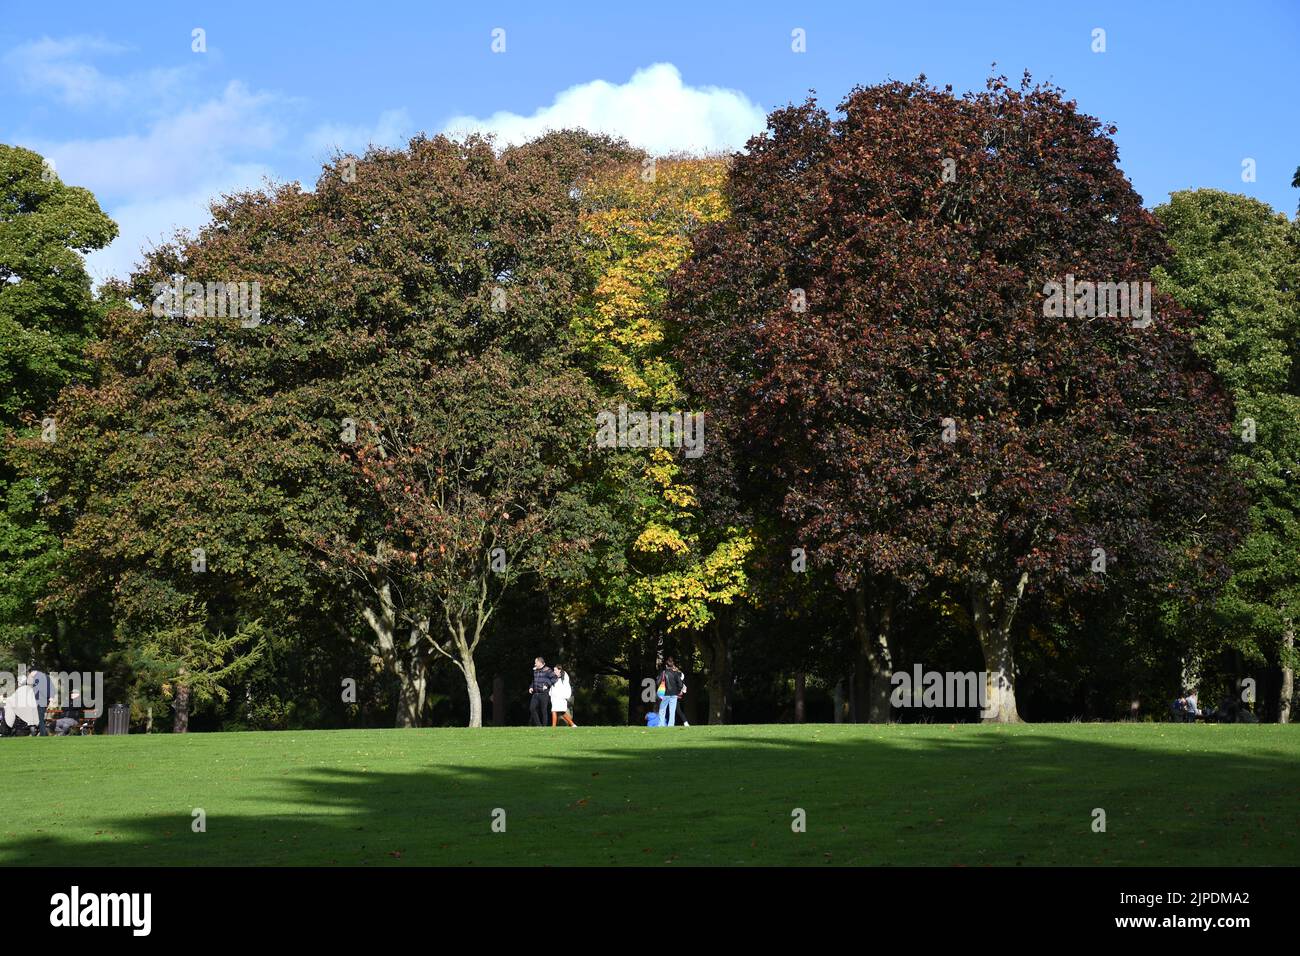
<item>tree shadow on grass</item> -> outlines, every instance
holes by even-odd
[[[1222,748],[1249,739],[1250,752],[1184,750],[1182,743],[1206,744],[1181,730],[1172,750],[1050,733],[956,733],[937,725],[922,736],[903,736],[881,728],[837,729],[823,738],[714,734],[693,740],[689,730],[650,733],[628,728],[628,745],[600,746],[540,731],[528,765],[500,766],[481,758],[436,763],[436,737],[400,770],[330,766],[323,756],[302,767],[213,787],[203,801],[207,832],[193,833],[191,807],[149,814],[109,806],[39,831],[0,835],[0,861],[12,864],[76,866],[147,865],[942,865],[1294,865],[1300,858],[1300,738],[1276,733],[1212,741]],[[1096,809],[1105,811],[1106,832],[1093,832]],[[806,833],[793,829],[800,809],[806,818]]]

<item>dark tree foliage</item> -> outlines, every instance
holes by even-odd
[[[859,632],[882,677],[889,671],[888,625],[894,601],[934,578],[949,581],[966,602],[985,658],[990,700],[1000,720],[1016,720],[1013,624],[1017,604],[1029,590],[1100,589],[1115,575],[1163,589],[1184,587],[1189,598],[1221,581],[1234,535],[1237,490],[1228,467],[1232,411],[1217,381],[1192,349],[1188,314],[1156,293],[1150,322],[1120,309],[1052,309],[1048,282],[1143,283],[1167,254],[1158,225],[1118,168],[1113,134],[1052,88],[992,80],[986,91],[959,98],[922,79],[853,90],[834,119],[812,102],[777,111],[732,167],[732,219],[705,231],[675,287],[675,306],[689,382],[716,414],[749,473],[740,480],[776,500],[776,508],[857,602]]]

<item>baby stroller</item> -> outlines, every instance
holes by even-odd
[[[28,736],[36,729],[34,725],[38,717],[39,711],[36,705],[36,699],[30,687],[22,685],[5,702],[3,717],[0,721],[0,728],[9,736]]]
[[[19,737],[32,735],[32,727],[21,717],[15,716],[12,727],[3,718],[3,709],[0,709],[0,737]]]

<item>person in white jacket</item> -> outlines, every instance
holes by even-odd
[[[572,689],[569,676],[563,668],[557,665],[554,669],[555,679],[549,690],[551,702],[551,713],[552,727],[557,726],[557,721],[560,717],[571,727],[577,727],[569,714],[572,695]]]

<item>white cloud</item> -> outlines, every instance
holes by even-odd
[[[620,85],[598,80],[572,87],[558,94],[553,103],[527,116],[501,111],[485,119],[469,116],[455,117],[446,124],[445,132],[455,135],[471,132],[494,133],[500,142],[510,144],[522,142],[550,130],[575,127],[622,137],[655,155],[679,151],[721,151],[737,149],[765,126],[765,111],[740,92],[716,87],[692,87],[684,84],[679,70],[671,63],[659,63],[637,71],[627,83]]]
[[[170,240],[179,228],[195,232],[210,221],[209,205],[223,194],[236,192],[259,185],[263,178],[273,177],[273,170],[268,166],[250,164],[232,166],[217,177],[206,179],[182,191],[150,197],[141,197],[105,207],[105,211],[119,226],[119,237],[106,248],[89,254],[86,258],[88,272],[96,285],[112,277],[125,278],[141,261],[145,252],[164,241]]]
[[[52,160],[62,181],[91,189],[109,215],[118,223],[121,235],[109,247],[87,257],[93,278],[101,281],[110,276],[125,276],[139,259],[141,250],[170,237],[177,228],[195,229],[209,220],[208,204],[222,193],[260,186],[262,179],[273,177],[275,170],[265,162],[267,154],[282,140],[281,126],[273,111],[280,101],[269,94],[250,92],[242,83],[230,82],[219,96],[158,117],[143,132],[114,137],[24,144]]]
[[[122,48],[91,37],[30,42],[5,54],[4,64],[18,71],[23,83],[83,108],[111,106],[127,109],[140,120],[138,130],[119,136],[22,143],[52,160],[63,181],[91,189],[122,232],[110,247],[88,256],[89,272],[98,281],[128,274],[148,248],[172,237],[177,229],[197,230],[210,219],[209,204],[222,194],[261,186],[264,179],[285,180],[280,164],[327,160],[334,151],[361,153],[369,146],[402,146],[417,128],[406,109],[385,110],[372,125],[322,122],[301,136],[285,126],[297,113],[298,102],[231,82],[218,94],[195,102],[173,103],[175,98],[192,95],[186,67],[154,84],[137,82],[140,75],[106,76],[86,61],[93,56],[122,53]],[[657,64],[637,72],[623,85],[598,80],[572,87],[529,116],[500,112],[486,119],[462,116],[447,123],[447,132],[492,131],[502,143],[519,142],[554,128],[578,127],[620,136],[654,153],[734,150],[765,125],[765,112],[739,92],[711,87],[687,87],[675,65]]]
[[[194,183],[275,145],[280,137],[279,125],[269,112],[276,99],[270,95],[250,93],[241,83],[231,81],[220,96],[157,118],[144,133],[40,145],[36,149],[53,161],[62,179],[111,196],[153,196],[191,187]]]
[[[50,95],[65,105],[83,109],[101,107],[119,107],[128,102],[143,98],[155,101],[161,93],[175,89],[187,71],[179,68],[156,68],[123,76],[109,76],[90,61],[97,57],[118,56],[131,51],[126,47],[94,36],[74,36],[56,39],[47,37],[25,43],[8,50],[0,61],[15,77],[22,88],[28,92]]]
[[[415,131],[415,125],[405,109],[385,110],[373,126],[336,124],[330,123],[318,126],[304,137],[304,150],[310,158],[320,161],[326,161],[337,151],[341,153],[362,155],[370,145],[385,147],[400,147],[407,143]]]
[[[4,57],[4,64],[16,74],[21,84],[28,90],[51,93],[66,104],[82,106],[115,101],[126,95],[126,84],[105,75],[84,58],[98,54],[118,54],[124,52],[124,48],[96,37],[79,36],[59,39],[44,38],[23,44],[8,51]]]

